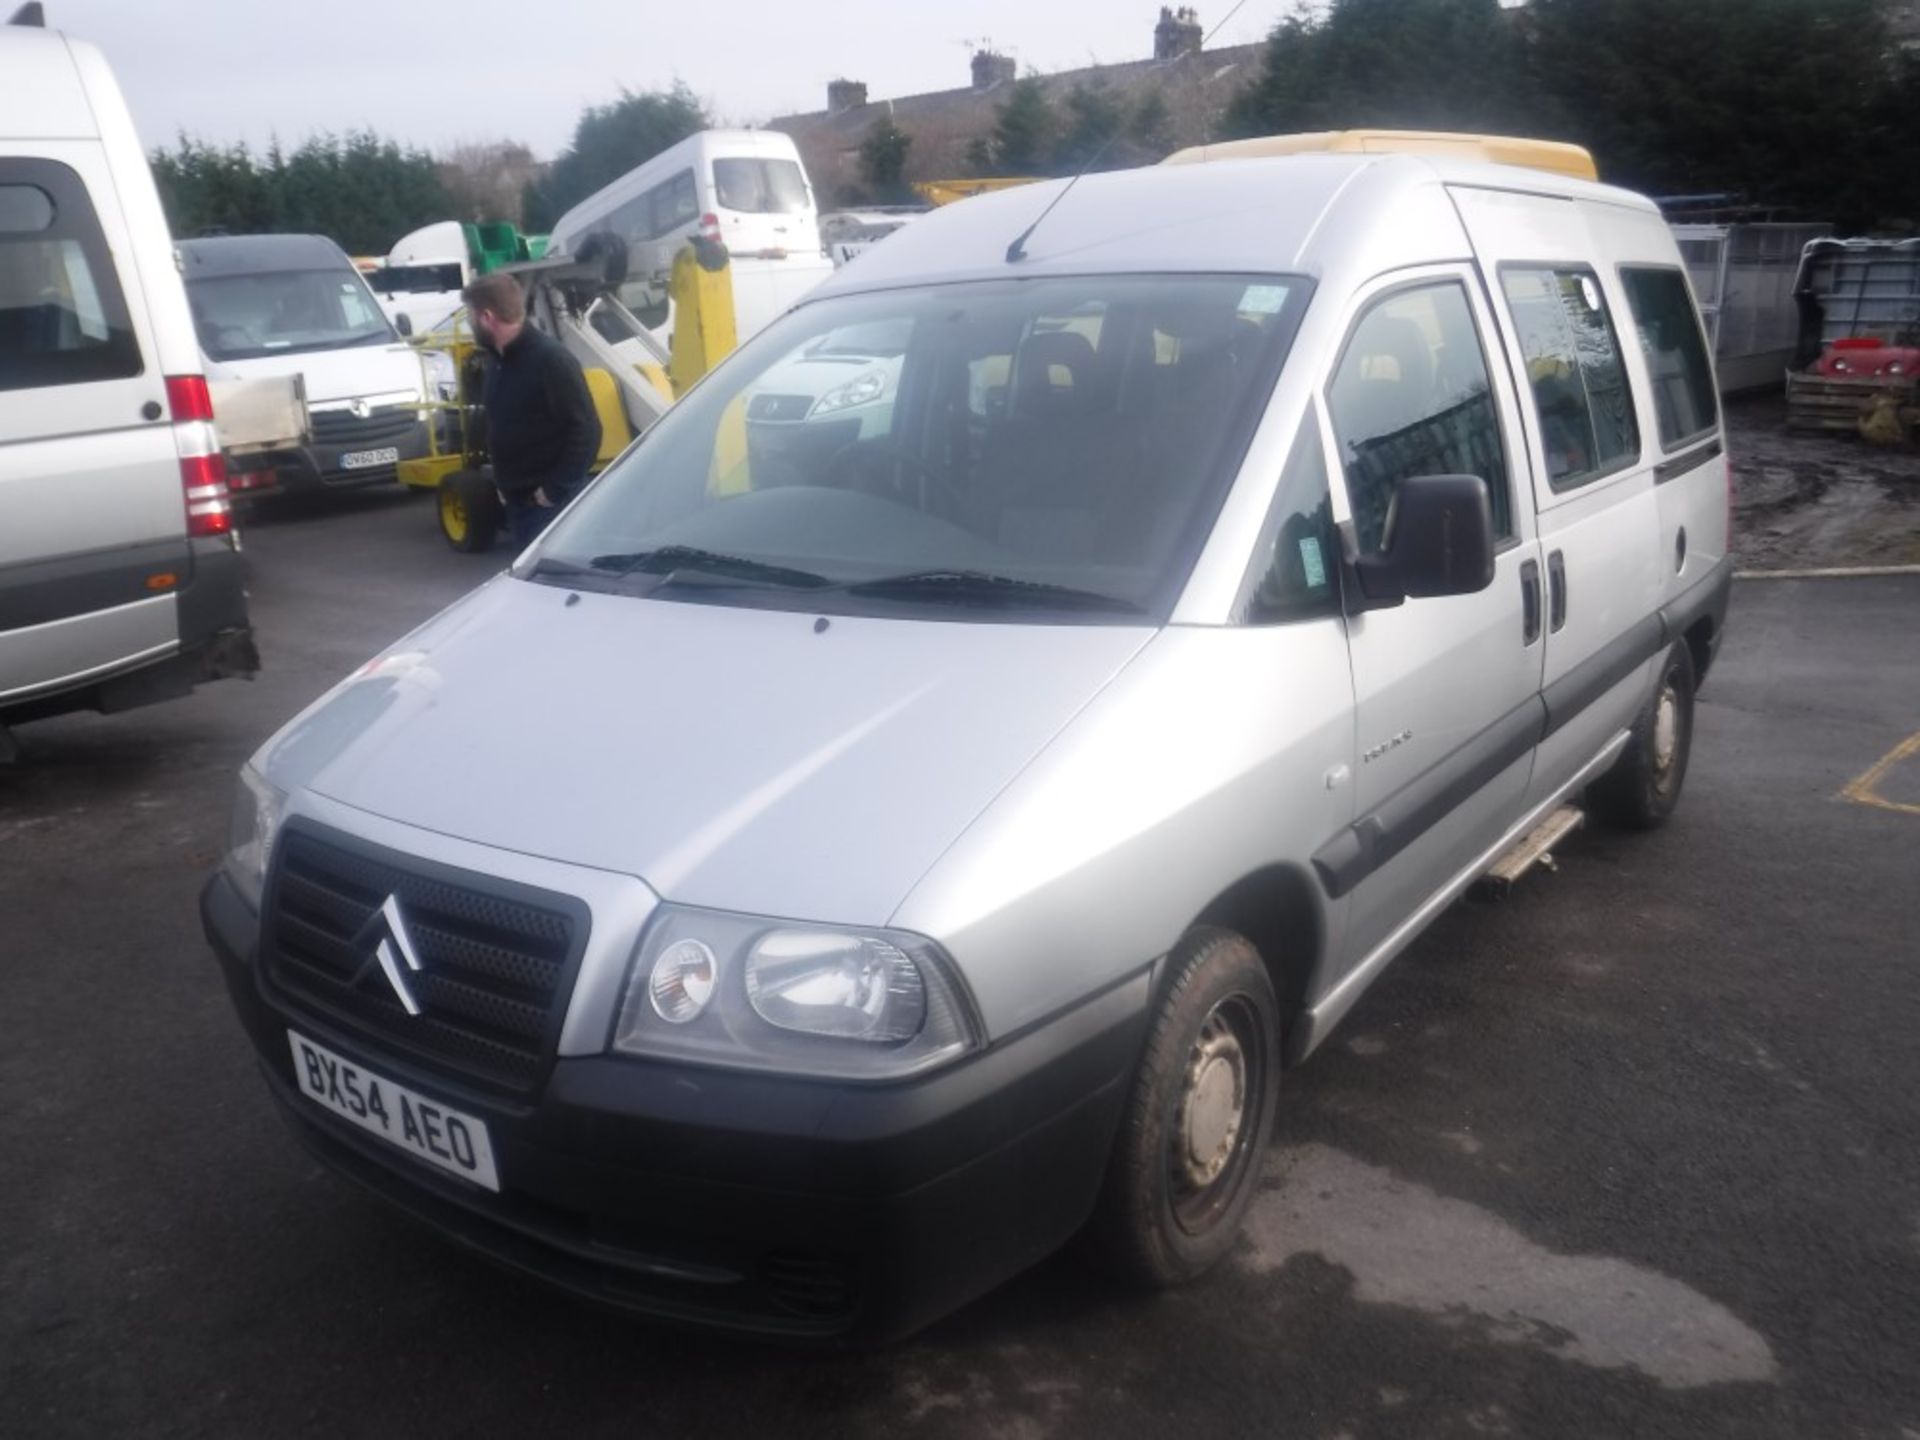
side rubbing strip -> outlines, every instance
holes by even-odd
[[[1734,564],[1731,556],[1722,559],[1705,578],[1661,610],[1668,642],[1686,633],[1702,615],[1713,614],[1716,618],[1716,627],[1725,614],[1732,583]]]
[[[1365,878],[1391,860],[1510,765],[1526,755],[1541,739],[1545,714],[1541,696],[1535,695],[1474,736],[1323,846],[1312,860],[1330,899],[1350,893]]]
[[[1661,614],[1649,615],[1543,690],[1542,694],[1546,707],[1545,735],[1551,735],[1667,645],[1667,628]]]
[[[1656,466],[1654,473],[1655,485],[1664,484],[1696,469],[1723,453],[1722,442],[1716,438],[1708,443]]]

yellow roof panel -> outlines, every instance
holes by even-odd
[[[1267,157],[1317,153],[1442,155],[1534,169],[1590,181],[1599,179],[1591,152],[1574,144],[1525,138],[1439,132],[1357,129],[1259,137],[1183,149],[1168,157],[1162,164],[1189,164],[1222,159]]]

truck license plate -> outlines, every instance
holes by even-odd
[[[338,463],[343,470],[353,470],[395,464],[399,461],[399,452],[397,447],[386,447],[377,449],[341,454]]]
[[[497,1192],[500,1186],[487,1128],[483,1120],[456,1110],[353,1063],[289,1029],[295,1074],[304,1095],[363,1129],[437,1167]]]

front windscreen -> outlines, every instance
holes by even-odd
[[[260,272],[190,279],[187,292],[202,349],[214,360],[233,360],[388,342],[397,338],[359,275],[343,269]]]
[[[525,574],[596,588],[722,603],[845,610],[935,607],[957,616],[1077,612],[1082,617],[1141,618],[1165,611],[1191,567],[1281,366],[1306,287],[1289,278],[1199,275],[994,281],[834,298],[802,307],[754,339],[675,407],[552,531]]]

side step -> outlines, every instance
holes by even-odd
[[[1585,813],[1574,805],[1562,805],[1547,816],[1498,860],[1477,883],[1477,892],[1489,898],[1504,898],[1521,878],[1537,864],[1551,872],[1556,868],[1552,853],[1552,848],[1584,823]]]

